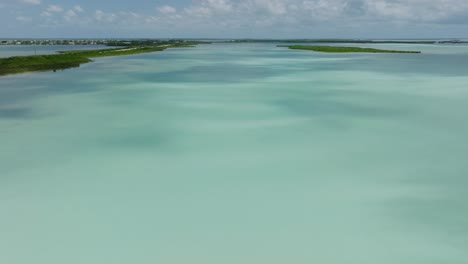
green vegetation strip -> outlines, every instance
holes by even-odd
[[[278,47],[287,47],[290,49],[304,50],[308,50],[320,52],[335,53],[370,53],[422,53],[419,51],[408,51],[392,50],[388,50],[369,48],[354,47],[332,46],[305,46],[301,45],[285,46],[281,46],[281,45]]]
[[[130,55],[153,52],[162,51],[168,48],[185,47],[190,47],[201,43],[191,42],[186,42],[182,43],[146,46],[129,46],[121,48],[116,48],[92,50],[85,50],[63,51],[58,54],[48,55],[20,56],[5,58],[0,58],[0,76],[5,75],[22,73],[27,72],[59,70],[78,67],[82,64],[87,63],[92,61],[91,58],[112,56]]]
[[[57,70],[76,67],[78,67],[82,64],[92,61],[89,58],[73,54],[58,54],[56,55],[48,55],[26,56],[21,56],[6,58],[0,58],[0,75],[15,74],[19,73],[36,71]]]

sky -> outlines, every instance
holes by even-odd
[[[19,0],[0,0],[0,38],[167,38],[394,38],[468,38],[468,0],[171,0]]]

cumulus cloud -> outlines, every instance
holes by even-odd
[[[52,16],[52,13],[45,11],[40,14],[42,17],[48,17]]]
[[[288,5],[288,1],[280,0],[257,0],[253,1],[254,4],[252,8],[254,12],[255,11],[265,11],[269,14],[274,15],[282,15],[286,13]]]
[[[68,21],[70,21],[77,17],[77,13],[73,10],[68,10],[64,15],[64,19]]]
[[[333,32],[338,28],[354,28],[365,34],[366,28],[374,27],[379,28],[406,25],[462,24],[468,25],[468,0],[193,0],[187,5],[176,8],[172,5],[165,5],[157,6],[152,11],[134,12],[130,10],[120,11],[110,11],[106,9],[99,9],[92,12],[87,12],[79,5],[71,6],[65,10],[62,6],[52,5],[48,6],[41,14],[44,21],[62,18],[70,23],[87,23],[91,25],[92,21],[97,22],[103,28],[107,23],[109,28],[129,28],[133,25],[138,26],[139,30],[154,30],[171,28],[179,30],[182,36],[186,32],[197,32],[201,35],[205,32],[222,32],[239,32],[239,37],[244,32],[268,34],[277,30],[303,32],[310,32],[305,28],[328,28],[327,32]]]
[[[61,6],[55,5],[49,5],[46,10],[46,12],[53,13],[59,13],[64,11],[64,10]]]
[[[100,22],[109,22],[111,23],[115,21],[117,17],[117,15],[113,13],[107,13],[101,10],[96,10],[94,15],[94,19]]]
[[[22,22],[28,22],[32,21],[32,18],[31,17],[21,16],[17,16],[16,19],[17,21]]]
[[[212,10],[216,12],[228,12],[232,10],[233,8],[233,6],[229,0],[204,0],[202,1],[201,2],[201,6],[203,6]]]
[[[237,13],[232,3],[228,0],[200,0],[195,4],[191,6],[184,9],[185,16],[195,18],[208,18],[219,15],[228,15],[231,13]]]
[[[22,0],[22,2],[28,4],[37,5],[41,4],[41,0]]]
[[[192,26],[192,23],[239,26],[266,25],[290,25],[295,23],[301,25],[323,22],[342,24],[353,23],[380,22],[385,21],[389,23],[437,23],[441,21],[448,22],[454,20],[449,18],[457,17],[456,21],[460,23],[465,15],[468,16],[468,0],[462,0],[235,0],[197,0],[179,10],[170,5],[156,6],[157,14],[143,13],[137,13],[129,11],[115,12],[108,12],[104,10],[96,10],[94,14],[87,16],[95,20],[103,22],[113,22],[118,19],[139,19],[143,23],[156,22],[161,23],[168,19],[167,23]],[[57,13],[64,12],[64,8],[57,5],[49,5],[41,15],[47,17]],[[67,17],[71,17],[84,12],[82,6],[76,5],[71,8]],[[38,2],[41,0],[21,0],[31,2]]]
[[[76,4],[73,8],[74,11],[79,12],[84,12],[84,10],[81,6],[77,5]]]
[[[165,5],[166,6],[158,7],[157,9],[160,13],[165,14],[173,14],[177,12],[176,8],[175,8],[171,6]]]

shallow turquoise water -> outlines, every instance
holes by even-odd
[[[457,264],[468,263],[468,165],[468,119],[468,47],[420,45],[423,54],[328,54],[282,49],[269,44],[215,44],[142,55],[101,59],[76,69],[53,73],[34,73],[0,78],[0,263],[18,264],[185,263],[256,263]],[[397,50],[406,45],[386,45]]]

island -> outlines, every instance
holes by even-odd
[[[422,53],[419,51],[409,51],[393,50],[389,50],[370,48],[353,47],[339,46],[318,46],[296,45],[287,46],[283,45],[278,45],[278,47],[286,47],[290,49],[301,50],[309,50],[318,52],[335,53]]]
[[[86,50],[79,50],[61,51],[56,54],[47,55],[18,56],[6,58],[0,58],[0,76],[14,74],[29,72],[46,71],[54,71],[78,67],[82,64],[91,62],[93,58],[115,56],[130,55],[153,52],[162,51],[170,48],[189,47],[208,42],[190,41],[174,41],[156,42],[156,43],[145,41],[114,41],[107,44],[109,46],[118,46],[114,48]]]

